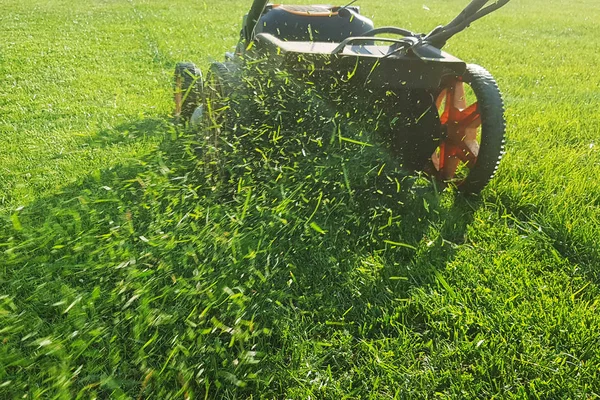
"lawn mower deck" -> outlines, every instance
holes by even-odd
[[[270,56],[270,60],[277,67],[290,71],[299,72],[309,69],[312,75],[323,73],[333,76],[337,74],[345,75],[352,74],[354,85],[362,85],[384,89],[408,89],[426,88],[434,90],[440,86],[442,77],[449,69],[460,75],[466,70],[466,63],[451,55],[431,46],[413,46],[416,41],[408,39],[401,40],[393,39],[375,39],[371,37],[354,37],[348,38],[339,43],[325,42],[285,41],[265,32],[255,36],[255,48],[251,50],[253,58],[259,58],[263,56]],[[387,45],[376,45],[376,41],[391,43]]]

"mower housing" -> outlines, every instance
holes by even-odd
[[[373,22],[359,13],[359,7],[348,8],[328,6],[316,6],[268,5],[259,20],[254,31],[255,35],[266,33],[270,34],[284,41],[339,42],[351,36],[359,36],[375,28]]]

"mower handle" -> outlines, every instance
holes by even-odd
[[[473,0],[463,11],[448,24],[445,26],[448,28],[459,24],[463,22],[467,18],[473,15],[485,5],[490,0]]]
[[[246,40],[249,43],[252,39],[253,33],[255,28],[258,21],[269,1],[270,0],[254,0],[253,4],[247,16],[245,24],[243,33]]]
[[[466,8],[455,18],[448,24],[444,26],[440,26],[436,28],[423,39],[434,46],[439,48],[443,47],[448,39],[467,28],[471,23],[506,5],[511,0],[496,0],[494,3],[484,7],[491,0],[472,0]]]
[[[371,42],[371,43],[375,41],[392,43],[397,44],[401,44],[406,46],[410,46],[414,44],[410,41],[405,39],[379,38],[375,38],[371,36],[360,36],[356,37],[351,37],[344,40],[331,52],[332,55],[336,55],[342,52],[346,47],[352,43],[357,42]]]
[[[386,26],[384,27],[376,28],[366,32],[361,35],[364,36],[375,36],[381,34],[395,34],[407,37],[416,37],[420,35],[405,29],[401,28]]]
[[[472,0],[462,12],[447,25],[438,27],[425,36],[424,40],[432,45],[441,49],[445,45],[446,41],[456,34],[467,28],[473,22],[483,17],[507,4],[511,0],[496,0],[493,4],[483,7],[491,1],[489,0]],[[251,8],[247,16],[243,32],[244,38],[248,43],[252,40],[254,30],[258,21],[269,1],[270,0],[254,0]],[[339,52],[343,51],[343,49],[347,44],[346,42]],[[371,35],[378,34],[371,31]],[[417,36],[415,35],[405,35],[408,36]],[[413,33],[407,31],[405,33]]]

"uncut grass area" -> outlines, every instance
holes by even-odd
[[[479,197],[465,197],[451,189],[442,191],[425,177],[407,175],[363,136],[350,137],[308,86],[273,94],[259,77],[247,79],[237,110],[242,110],[223,131],[228,143],[215,148],[205,135],[172,124],[172,74],[177,61],[193,61],[204,70],[237,42],[241,20],[251,1],[115,0],[100,1],[4,0],[0,5],[0,317],[0,399],[26,398],[207,399],[596,398],[600,396],[600,118],[600,54],[597,36],[600,7],[595,0],[514,2],[452,39],[445,50],[467,61],[481,64],[497,78],[506,103],[507,151],[496,177]],[[395,25],[424,32],[453,18],[467,1],[383,2],[364,0],[358,3],[377,26]]]

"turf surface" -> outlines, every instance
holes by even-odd
[[[600,142],[600,79],[597,28],[600,6],[593,0],[514,2],[449,42],[448,52],[484,66],[496,76],[507,104],[508,150],[497,176],[480,197],[467,199],[452,191],[440,192],[426,179],[406,176],[374,157],[371,149],[338,139],[335,120],[322,120],[317,108],[304,115],[305,91],[289,101],[283,114],[272,113],[277,98],[246,105],[265,117],[250,123],[221,159],[234,166],[228,182],[215,178],[215,163],[197,153],[204,144],[171,123],[171,79],[175,63],[187,59],[204,68],[235,44],[247,0],[222,2],[133,0],[61,1],[4,0],[0,6],[0,226],[0,398],[594,398],[600,396],[599,268],[600,264]],[[464,2],[455,0],[408,4],[362,0],[363,11],[380,25],[398,25],[420,32],[453,18]]]

